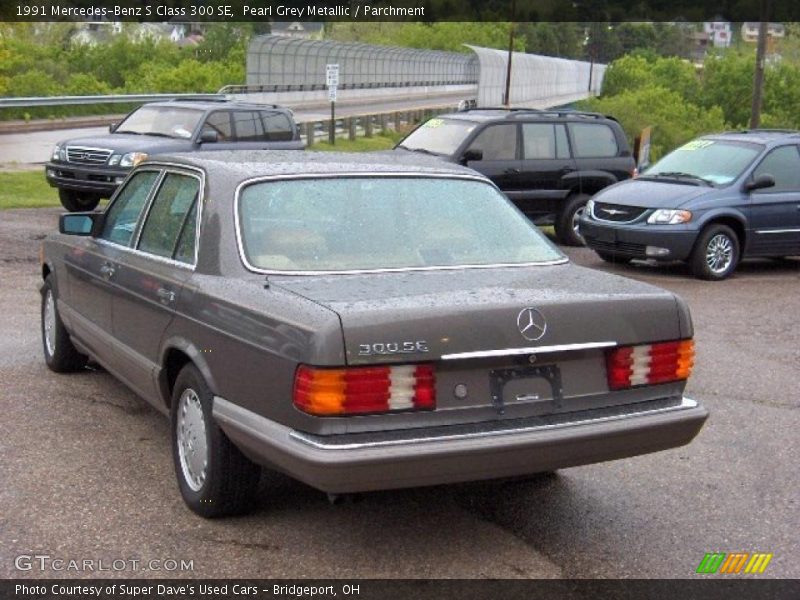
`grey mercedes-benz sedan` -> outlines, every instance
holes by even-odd
[[[672,293],[644,284],[572,265],[487,179],[471,170],[421,157],[281,152],[206,153],[155,157],[133,169],[104,212],[63,214],[58,232],[42,244],[42,328],[45,359],[54,372],[75,371],[93,359],[170,418],[175,469],[182,497],[193,511],[207,517],[243,512],[252,504],[262,465],[288,474],[326,492],[341,493],[515,476],[643,454],[686,444],[699,432],[708,413],[682,394],[694,362],[692,322],[686,304]]]

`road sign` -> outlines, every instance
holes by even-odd
[[[339,82],[339,64],[326,64],[326,84],[328,87],[332,87],[338,86]]]
[[[330,102],[336,102],[337,100],[337,85],[333,85],[328,88],[328,98]]]

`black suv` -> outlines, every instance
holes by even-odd
[[[289,109],[273,105],[253,104],[222,99],[218,100],[185,100],[148,103],[129,113],[121,123],[110,126],[110,134],[65,140],[56,145],[45,168],[47,180],[51,186],[58,188],[62,205],[69,211],[92,211],[102,198],[109,198],[124,179],[132,167],[153,154],[210,150],[251,149],[304,149],[298,128]]]
[[[578,229],[578,223],[587,201],[593,194],[609,185],[632,176],[635,163],[622,127],[614,118],[595,113],[572,111],[492,108],[474,108],[438,116],[423,123],[396,146],[394,150],[421,152],[465,165],[486,175],[536,224],[554,224],[558,240],[565,245],[583,245],[583,240]]]

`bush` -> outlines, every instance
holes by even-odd
[[[612,115],[620,121],[631,143],[641,130],[648,126],[653,126],[651,144],[651,161],[656,160],[676,147],[699,135],[724,130],[726,126],[722,110],[718,107],[707,109],[685,101],[678,92],[650,84],[644,87],[627,91],[613,96],[592,99],[583,103],[586,108],[599,112]]]

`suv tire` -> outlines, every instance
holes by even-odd
[[[64,208],[71,212],[76,212],[91,211],[95,209],[102,198],[97,195],[62,189],[58,190],[60,201]]]
[[[261,471],[260,467],[249,460],[228,438],[217,424],[212,415],[213,394],[199,370],[192,364],[187,364],[178,375],[172,392],[171,421],[171,431],[174,466],[181,494],[188,507],[198,515],[209,518],[240,514],[249,510],[256,495]]]
[[[586,204],[591,196],[587,194],[575,193],[567,197],[560,211],[557,215],[555,221],[555,231],[558,241],[562,244],[568,246],[585,246],[584,239],[577,230],[577,226],[578,220],[585,209]]]
[[[52,274],[46,277],[42,292],[41,319],[41,326],[43,349],[46,364],[52,371],[61,373],[74,372],[83,369],[88,361],[88,357],[80,353],[71,342],[69,335],[60,318],[57,308],[57,294],[54,278]]]
[[[738,265],[740,253],[740,242],[735,232],[730,227],[716,222],[705,227],[696,242],[689,261],[690,268],[695,277],[706,280],[718,281],[726,278],[731,275]]]

